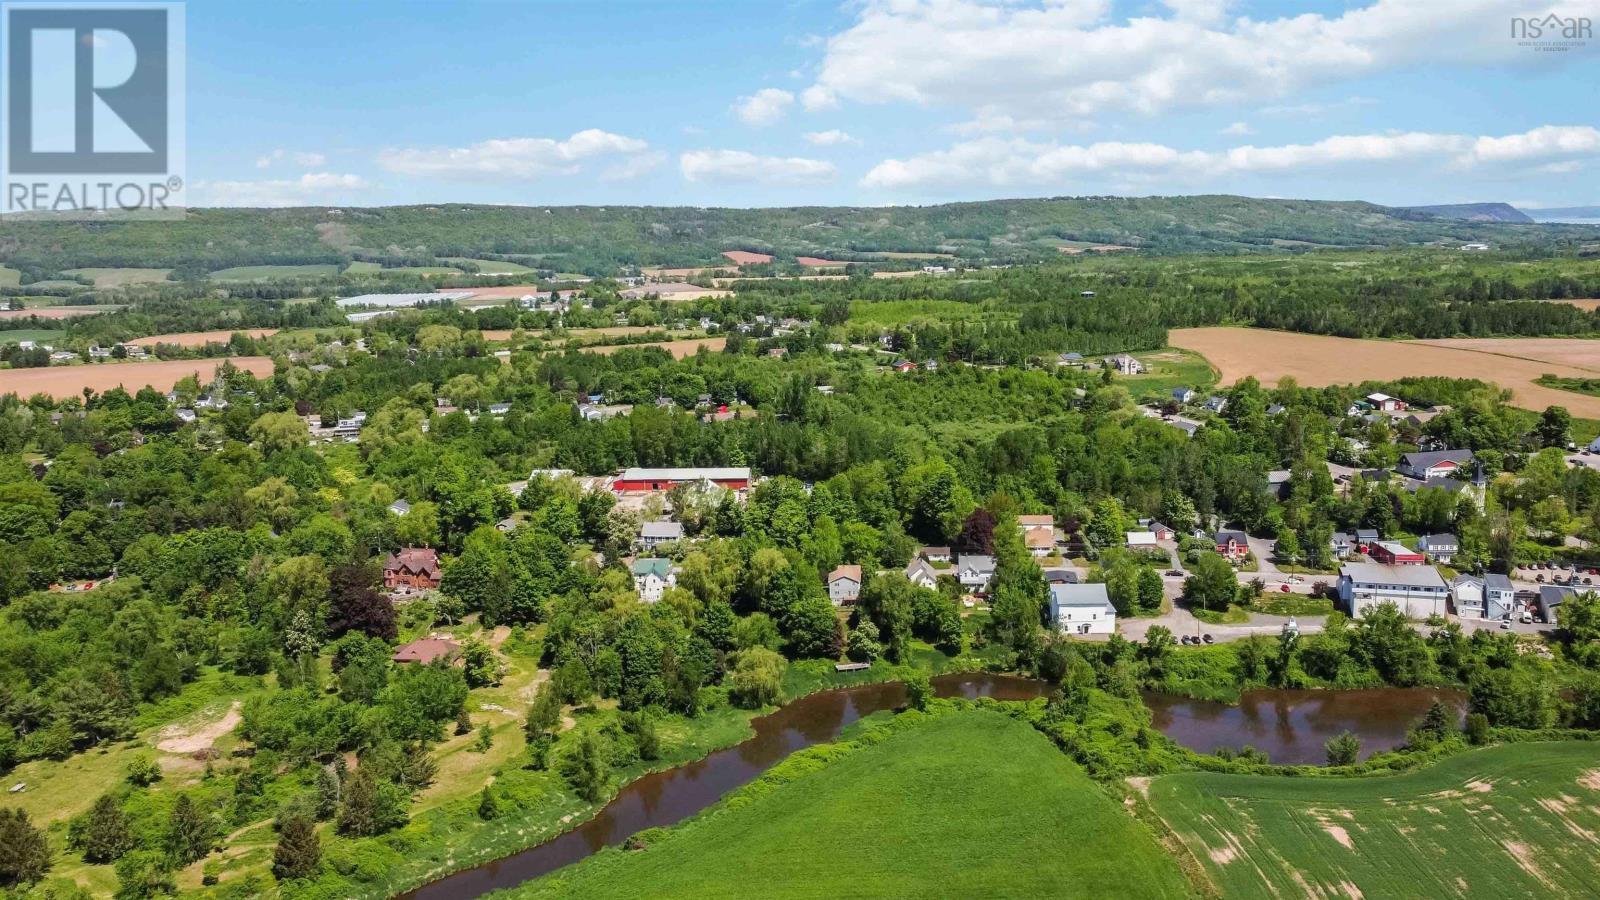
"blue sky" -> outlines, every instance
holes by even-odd
[[[1557,51],[1550,37],[1521,42],[1511,36],[1511,17],[1552,14],[1600,21],[1600,0],[1375,0],[1352,3],[1262,3],[1221,0],[894,0],[761,2],[275,2],[196,0],[187,4],[188,174],[198,205],[379,204],[460,201],[520,204],[883,205],[1016,196],[1232,193],[1405,204],[1505,200],[1533,207],[1598,203],[1600,44],[1594,37]]]

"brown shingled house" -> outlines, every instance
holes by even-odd
[[[460,644],[448,639],[435,637],[427,637],[406,644],[398,648],[392,658],[395,663],[414,663],[426,665],[440,659],[455,661],[461,650]]]
[[[391,554],[385,561],[383,568],[384,584],[386,588],[408,587],[416,589],[435,589],[440,585],[441,568],[436,551],[431,548],[415,548],[409,547]]]

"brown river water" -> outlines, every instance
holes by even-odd
[[[836,740],[845,728],[869,714],[898,708],[906,702],[903,683],[891,682],[824,691],[806,696],[751,722],[755,735],[739,744],[678,767],[642,776],[629,784],[593,818],[556,837],[502,859],[459,872],[399,896],[405,900],[467,900],[543,876],[624,840],[641,830],[678,823],[710,807],[730,791],[748,783],[796,750]],[[1246,692],[1237,707],[1163,694],[1145,694],[1156,727],[1183,745],[1202,752],[1248,744],[1267,752],[1274,763],[1324,763],[1324,741],[1348,728],[1363,738],[1363,757],[1401,744],[1407,727],[1422,715],[1437,697],[1462,715],[1466,697],[1457,691],[1418,688],[1336,692],[1280,690]],[[1013,676],[973,673],[938,676],[932,680],[937,696],[1023,701],[1049,695],[1046,683]]]

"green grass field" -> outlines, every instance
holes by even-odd
[[[1183,386],[1205,391],[1217,383],[1217,375],[1205,358],[1191,351],[1170,347],[1161,350],[1132,354],[1147,366],[1147,372],[1136,376],[1118,376],[1117,381],[1127,387],[1137,400],[1166,399],[1173,388]]]
[[[258,281],[285,278],[329,276],[338,274],[339,266],[331,264],[309,264],[305,265],[267,265],[234,267],[210,272],[207,278],[217,281]]]
[[[969,321],[984,317],[985,311],[981,305],[947,300],[905,300],[876,302],[860,301],[851,303],[850,322],[886,326],[896,326],[919,320],[927,320],[943,322]]]
[[[460,270],[451,267],[435,266],[413,266],[409,267],[395,267],[382,269],[380,274],[391,275],[399,274],[425,276],[456,275],[462,274]]]
[[[480,274],[490,275],[499,274],[520,274],[534,271],[534,269],[517,263],[462,257],[441,257],[442,261],[454,266],[469,264],[477,266]]]
[[[64,275],[89,277],[97,288],[113,288],[127,285],[164,282],[168,280],[172,270],[163,268],[81,268],[63,271]]]
[[[22,341],[53,342],[66,333],[61,330],[37,329],[23,329],[19,330],[0,331],[0,344],[14,344]]]
[[[1596,897],[1600,888],[1600,745],[1588,742],[1505,745],[1458,755],[1422,771],[1400,775],[1341,779],[1182,773],[1158,778],[1149,785],[1150,804],[1200,860],[1226,897],[1298,896],[1365,898],[1462,897]]]
[[[21,272],[15,269],[3,266],[0,266],[0,287],[18,287],[20,284]]]
[[[998,712],[976,709],[949,713],[927,721],[890,723],[888,736],[819,747],[797,754],[708,813],[675,828],[647,833],[649,848],[639,853],[610,850],[514,891],[521,897],[781,898],[788,897],[1182,897],[1190,892],[1178,868],[1144,827],[1123,811],[1056,747],[1028,725]]]
[[[377,263],[365,261],[352,261],[344,270],[344,274],[376,274],[382,270],[382,266]]]
[[[91,290],[90,286],[66,279],[47,279],[33,282],[26,286],[29,290],[74,292]]]

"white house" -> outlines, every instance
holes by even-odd
[[[854,602],[860,594],[862,583],[862,570],[860,565],[841,565],[828,574],[827,581],[828,592],[831,602],[836,606]]]
[[[1133,375],[1142,374],[1145,370],[1144,365],[1136,359],[1127,354],[1120,354],[1104,360],[1105,365],[1124,375]]]
[[[938,571],[927,561],[921,558],[915,558],[905,568],[905,576],[911,583],[920,587],[933,588],[937,586]]]
[[[645,549],[652,549],[663,543],[682,540],[684,536],[683,526],[679,523],[668,521],[642,522],[636,544]]]
[[[966,554],[959,557],[956,568],[956,576],[961,585],[972,591],[981,593],[986,590],[995,570],[995,560],[993,556],[973,554]]]
[[[1427,556],[1430,560],[1444,564],[1449,564],[1452,560],[1454,555],[1460,551],[1459,540],[1456,535],[1447,533],[1425,535],[1418,540],[1418,550]]]
[[[1408,453],[1403,455],[1398,469],[1401,473],[1409,477],[1425,481],[1429,479],[1447,477],[1468,466],[1474,461],[1473,451],[1467,449]]]
[[[1385,565],[1373,563],[1349,563],[1341,566],[1338,584],[1339,595],[1352,617],[1359,617],[1367,610],[1384,603],[1391,603],[1409,618],[1420,619],[1435,615],[1445,615],[1448,611],[1449,589],[1437,569],[1428,565]]]
[[[1366,396],[1366,400],[1374,409],[1385,412],[1402,411],[1408,408],[1405,402],[1389,395],[1381,393],[1373,393]]]
[[[666,588],[676,586],[676,572],[669,560],[661,558],[641,558],[634,561],[632,569],[636,590],[642,602],[654,603],[660,600]]]
[[[1110,601],[1104,584],[1082,584],[1054,583],[1050,586],[1050,618],[1058,630],[1071,635],[1111,634],[1115,632],[1116,612]]]
[[[1157,549],[1157,534],[1152,531],[1130,531],[1125,533],[1125,544],[1130,549]]]
[[[1502,574],[1490,574],[1482,577],[1463,575],[1451,580],[1450,586],[1457,617],[1473,619],[1499,619],[1513,614],[1515,590],[1508,577]]]

